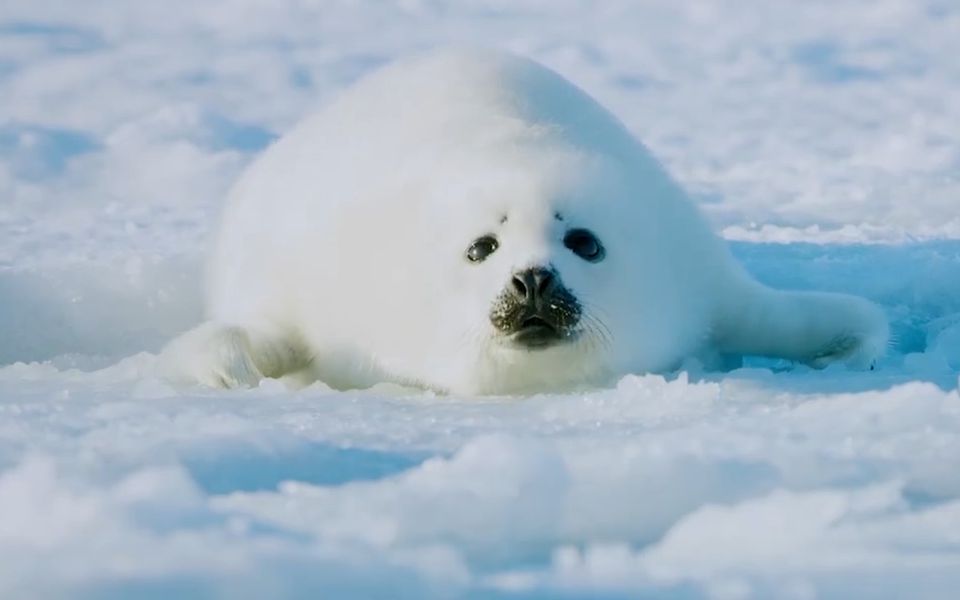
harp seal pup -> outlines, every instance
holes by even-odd
[[[835,361],[868,368],[889,341],[886,317],[874,304],[850,295],[772,290],[749,277],[677,184],[613,115],[560,75],[530,60],[494,51],[456,50],[433,53],[390,65],[360,81],[269,147],[241,176],[228,197],[208,269],[208,320],[170,343],[161,355],[160,367],[172,380],[226,388],[254,386],[263,378],[293,375],[301,381],[320,380],[340,390],[387,382],[461,394],[506,394],[567,390],[607,384],[626,374],[670,371],[686,358],[755,355],[787,358],[820,367]]]

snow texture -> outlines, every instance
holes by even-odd
[[[514,597],[675,597],[680,598],[953,597],[960,583],[960,64],[960,8],[941,0],[814,1],[463,1],[231,0],[146,2],[13,0],[0,5],[0,495],[0,598]],[[819,370],[759,358],[731,373],[625,377],[614,390],[525,398],[449,398],[390,388],[340,394],[318,385],[292,393],[273,380],[247,392],[176,391],[149,374],[161,343],[200,319],[202,249],[226,189],[250,158],[300,117],[357,77],[394,57],[441,44],[466,42],[509,49],[538,59],[579,84],[618,114],[692,193],[753,275],[777,287],[855,292],[877,301],[890,316],[896,339],[875,371]]]

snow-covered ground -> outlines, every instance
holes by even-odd
[[[779,1],[406,0],[395,3],[349,0],[86,0],[7,0],[0,13],[0,598],[423,597],[954,597],[960,581],[960,51],[960,7],[952,0]],[[890,354],[873,372],[820,371],[759,359],[732,373],[628,377],[608,391],[517,399],[435,397],[392,388],[340,394],[317,385],[294,394],[273,381],[249,392],[176,391],[152,377],[153,351],[200,316],[199,270],[203,244],[228,185],[256,151],[348,82],[393,57],[440,44],[464,42],[502,47],[529,55],[560,71],[614,109],[694,195],[752,273],[775,286],[849,291],[870,297],[887,309],[896,335]]]

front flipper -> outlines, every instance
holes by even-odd
[[[161,376],[176,383],[201,385],[214,388],[244,388],[257,386],[263,377],[279,377],[303,368],[308,362],[306,354],[299,343],[279,336],[266,334],[242,327],[211,322],[206,322],[174,339],[161,353],[158,366]]]

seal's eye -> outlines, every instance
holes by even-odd
[[[467,250],[466,255],[467,259],[472,262],[477,263],[481,262],[486,259],[489,255],[496,251],[499,246],[498,240],[494,237],[489,235],[476,239]]]
[[[585,260],[592,262],[598,262],[604,258],[605,254],[603,246],[593,233],[585,229],[575,229],[568,232],[564,239],[564,245]]]

